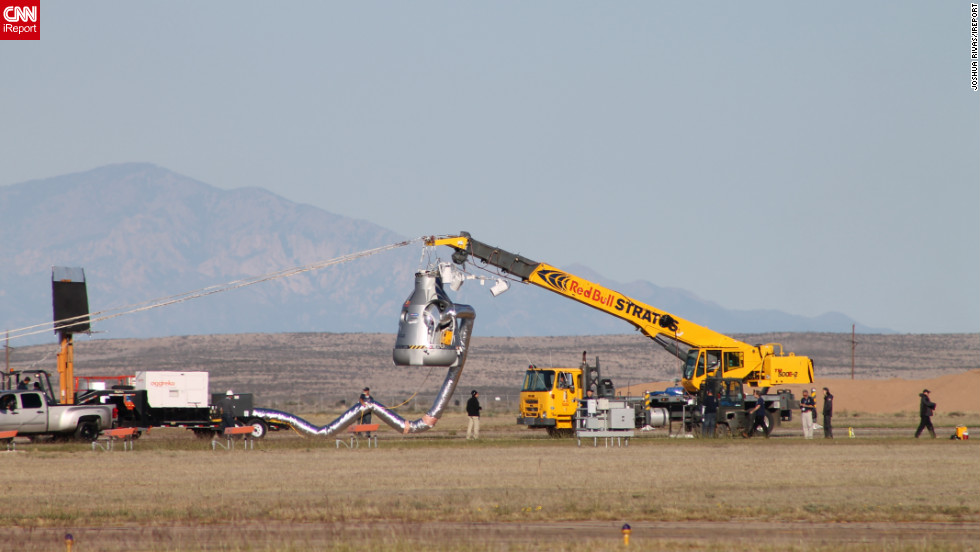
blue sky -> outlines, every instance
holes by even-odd
[[[579,262],[621,282],[641,279],[683,289],[732,309],[770,308],[807,316],[840,311],[868,325],[915,333],[980,332],[980,97],[970,86],[970,2],[752,3],[580,2],[408,3],[260,2],[73,3],[44,1],[39,42],[0,42],[3,185],[130,161],[151,162],[221,188],[263,187],[291,200],[376,223],[409,237],[469,230],[477,239],[559,266]]]

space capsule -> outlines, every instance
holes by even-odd
[[[276,410],[256,408],[251,411],[251,416],[263,419],[287,424],[302,435],[329,437],[358,422],[365,413],[372,412],[381,421],[405,434],[418,433],[432,429],[449,406],[464,367],[476,313],[470,305],[454,304],[443,289],[441,279],[435,271],[421,271],[416,274],[415,289],[403,306],[400,316],[398,334],[393,352],[393,361],[400,366],[444,366],[448,368],[446,376],[429,410],[419,419],[412,421],[406,420],[391,409],[373,399],[356,403],[335,420],[324,426],[317,426],[293,414]]]
[[[414,290],[404,304],[400,315],[398,332],[393,352],[393,362],[399,366],[452,366],[461,362],[466,346],[460,341],[464,337],[468,339],[468,331],[461,331],[464,319],[468,321],[467,330],[474,317],[474,310],[468,305],[457,305],[452,302],[444,290],[438,272],[425,270],[416,273]]]

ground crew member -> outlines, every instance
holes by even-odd
[[[370,394],[370,387],[363,387],[362,393],[359,397],[359,401],[361,405],[366,405],[373,401]],[[359,424],[371,424],[372,420],[372,410],[368,409],[362,411],[360,415]],[[366,436],[369,440],[371,437],[371,433],[366,431]],[[361,436],[360,432],[357,436]]]
[[[825,438],[833,438],[832,426],[833,404],[833,396],[827,387],[822,388],[824,392],[823,409],[823,429]]]
[[[466,439],[479,439],[480,421],[480,412],[482,409],[478,399],[479,394],[477,390],[472,390],[470,399],[467,402],[466,409],[469,419]]]
[[[225,397],[220,400],[217,406],[221,419],[221,424],[220,429],[223,434],[225,429],[236,426],[236,422],[234,414],[234,406],[235,404],[233,398],[234,394],[232,390],[227,390]]]
[[[718,399],[710,388],[705,391],[703,419],[702,422],[702,437],[715,437],[716,422],[718,406]]]
[[[746,437],[752,437],[756,429],[757,428],[761,428],[766,438],[769,439],[769,434],[766,430],[765,424],[766,420],[766,410],[765,401],[760,390],[757,389],[752,392],[756,397],[756,405],[748,412],[753,418],[753,424],[748,432],[747,431]]]
[[[809,393],[807,390],[803,390],[800,402],[801,414],[801,418],[803,433],[805,439],[813,439],[813,433],[815,406],[815,400]]]
[[[922,393],[920,393],[920,423],[914,437],[918,438],[924,429],[928,429],[929,432],[932,438],[936,438],[936,436],[931,420],[933,414],[936,407],[936,403],[932,402],[929,396],[930,392],[928,389],[924,389]]]

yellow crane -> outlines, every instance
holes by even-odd
[[[685,361],[681,383],[689,393],[696,393],[707,377],[739,379],[750,386],[765,388],[776,385],[812,383],[813,379],[813,364],[810,358],[783,351],[782,345],[778,343],[752,345],[702,326],[550,265],[532,260],[473,239],[466,231],[458,235],[431,237],[426,240],[427,246],[447,246],[454,249],[452,257],[454,263],[462,265],[474,258],[526,283],[540,287],[629,322],[645,335]]]

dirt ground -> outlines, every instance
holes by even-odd
[[[93,550],[92,545],[105,552],[141,550],[140,543],[154,543],[152,549],[195,550],[221,550],[276,549],[276,543],[291,543],[289,550],[302,549],[303,543],[315,547],[338,542],[363,543],[365,548],[382,549],[394,542],[445,543],[446,549],[463,548],[477,550],[527,549],[528,543],[553,543],[558,550],[584,543],[587,550],[620,550],[624,548],[621,525],[601,520],[567,522],[464,523],[452,522],[399,523],[371,522],[304,524],[279,523],[272,525],[249,524],[209,526],[150,526],[74,529],[72,535],[78,550]],[[882,546],[926,543],[939,549],[973,550],[980,545],[976,540],[980,524],[907,522],[889,523],[735,522],[703,523],[677,522],[638,522],[631,524],[630,547],[645,550],[755,549],[761,537],[768,547],[777,549],[838,548],[871,543]],[[29,529],[3,528],[0,533],[4,542],[19,542],[19,550],[52,550],[51,543],[62,542],[65,535],[61,530],[39,528]],[[723,548],[717,548],[717,543],[726,543]]]
[[[834,396],[835,412],[839,415],[845,412],[864,412],[872,414],[887,414],[901,412],[919,412],[919,393],[929,388],[931,400],[937,404],[937,412],[980,413],[980,370],[971,370],[965,372],[928,379],[912,380],[895,378],[882,380],[817,378],[812,385],[781,385],[780,389],[792,389],[797,398],[803,389],[817,389],[819,411],[821,407],[822,387],[828,387]],[[654,382],[622,388],[623,393],[638,394],[646,390],[661,390],[672,384],[668,382]]]

